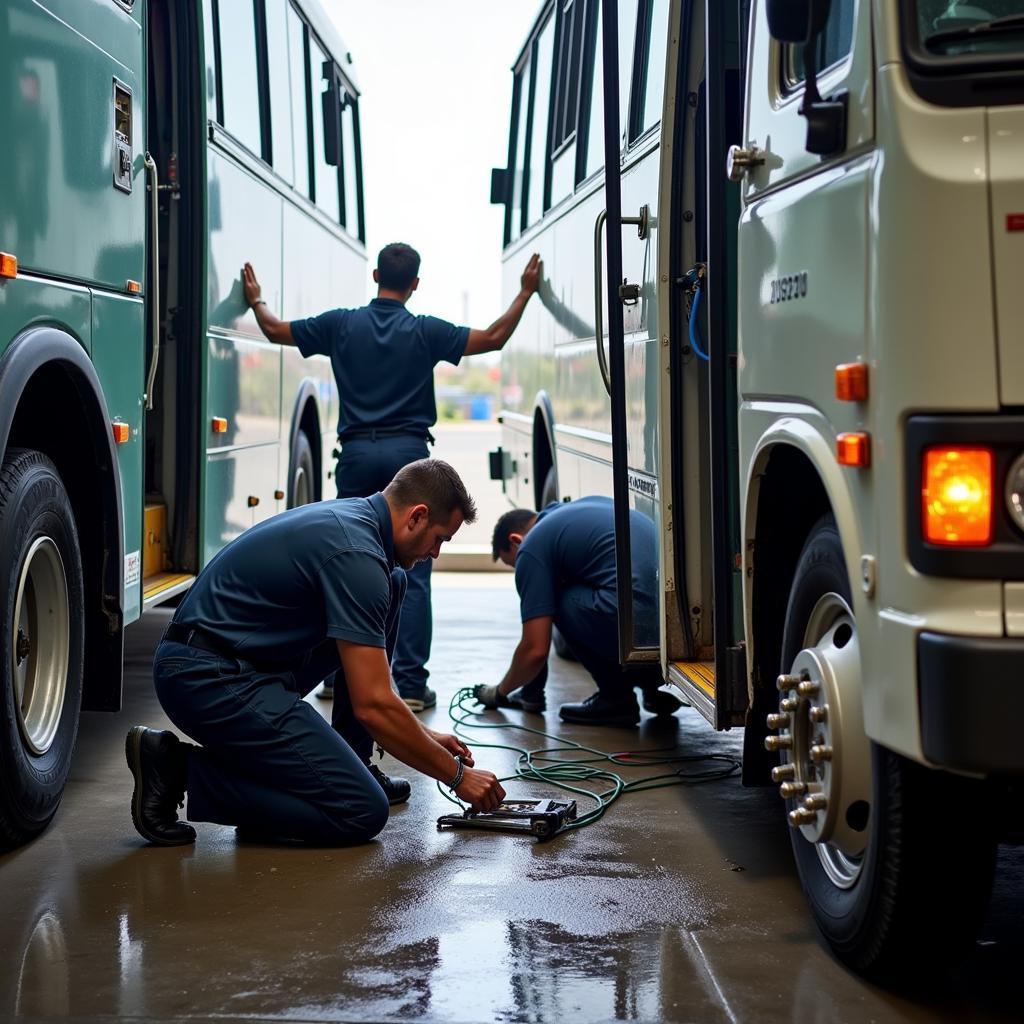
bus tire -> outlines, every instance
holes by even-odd
[[[541,491],[540,510],[542,510],[552,503],[558,502],[557,472],[554,466],[551,466],[546,473],[543,486]]]
[[[84,668],[84,589],[81,557],[73,510],[65,488],[53,463],[42,452],[11,448],[0,466],[0,566],[4,567],[0,603],[4,633],[0,662],[0,846],[10,847],[24,843],[43,831],[57,810],[69,772],[78,727]]]
[[[305,431],[299,430],[294,444],[292,462],[292,476],[289,482],[288,508],[294,508],[312,502],[315,498],[315,463],[312,446]]]
[[[869,832],[862,853],[850,858],[832,843],[810,841],[804,827],[791,827],[791,840],[800,881],[814,920],[837,957],[858,972],[881,981],[909,980],[914,971],[931,970],[954,960],[971,943],[983,919],[994,874],[996,842],[984,825],[985,813],[966,814],[979,800],[977,783],[931,769],[866,740],[858,701],[855,716],[842,715],[841,733],[829,736],[834,758],[844,758],[840,771],[847,772],[846,750],[863,749],[871,777],[866,791],[870,798],[861,827]],[[808,650],[827,650],[826,635],[816,636],[816,617],[832,598],[852,609],[849,580],[837,526],[829,513],[812,530],[799,559],[790,594],[783,637],[782,673],[794,675]],[[795,721],[807,711],[796,711],[791,732],[795,744],[785,759],[800,764],[800,728]],[[840,629],[852,631],[844,646],[857,639],[851,611]],[[786,801],[787,812],[800,807],[799,798]]]

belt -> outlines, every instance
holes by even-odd
[[[274,672],[289,671],[294,667],[282,662],[253,661],[225,648],[223,640],[200,627],[171,622],[165,630],[163,639],[214,654],[224,660],[241,662],[258,672]]]
[[[360,430],[351,430],[339,435],[338,440],[343,444],[348,441],[367,439],[375,442],[379,439],[399,437],[413,437],[417,439],[424,440],[431,445],[435,445],[435,439],[429,428],[423,431],[408,429],[386,429],[373,428]]]

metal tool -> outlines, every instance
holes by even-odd
[[[576,802],[572,800],[565,802],[548,799],[532,800],[505,800],[495,811],[477,812],[467,809],[461,814],[449,814],[441,816],[437,823],[437,828],[478,829],[532,834],[540,841],[549,840],[562,830],[567,822],[574,821],[577,815]]]

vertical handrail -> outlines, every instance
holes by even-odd
[[[603,307],[603,272],[602,231],[607,219],[607,211],[602,210],[596,219],[594,240],[595,294],[595,337],[598,363],[604,385],[610,397],[612,393],[612,387],[607,358],[604,346]]]
[[[153,393],[160,352],[160,306],[159,283],[159,194],[157,165],[147,150],[144,161],[147,178],[147,185],[150,195],[150,228],[149,251],[151,255],[152,274],[147,289],[151,312],[152,351],[150,365],[146,377],[145,407],[148,412],[154,408],[154,397]]]

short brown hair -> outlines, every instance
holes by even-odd
[[[476,505],[456,471],[447,462],[432,458],[425,458],[408,464],[399,470],[384,492],[386,498],[400,508],[406,508],[421,503],[428,506],[432,523],[447,522],[454,511],[459,510],[466,524],[474,523],[478,515]]]
[[[537,517],[537,513],[529,509],[516,508],[505,513],[500,517],[495,526],[492,537],[492,560],[497,562],[501,553],[509,549],[511,545],[510,537],[511,533],[522,533],[527,526]]]

